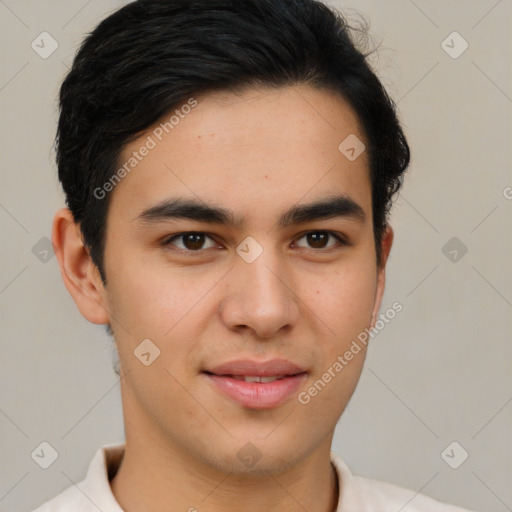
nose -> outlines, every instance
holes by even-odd
[[[238,257],[229,275],[228,294],[221,304],[221,316],[224,323],[228,328],[242,333],[249,332],[256,338],[270,338],[286,331],[296,324],[299,318],[298,299],[289,281],[283,263],[269,251],[265,250],[253,263],[249,263]]]

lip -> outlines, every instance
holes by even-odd
[[[291,362],[285,359],[278,358],[267,361],[259,361],[247,359],[230,361],[208,369],[207,371],[216,375],[236,375],[240,376],[247,375],[256,376],[293,375],[305,372],[306,370],[298,365]]]
[[[290,396],[294,395],[307,377],[307,372],[301,367],[285,359],[275,359],[265,362],[260,362],[252,360],[238,360],[222,364],[202,373],[215,389],[244,407],[254,409],[266,409],[275,408],[283,404]],[[241,375],[265,377],[283,375],[286,376],[270,383],[248,382],[238,380],[232,377]]]

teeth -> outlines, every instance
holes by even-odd
[[[279,379],[283,377],[275,376],[269,376],[267,377],[262,377],[260,378],[260,382],[265,383],[269,383]]]
[[[261,382],[261,377],[257,376],[244,376],[245,383],[246,382],[252,383],[257,382]]]
[[[251,383],[257,382],[260,383],[270,383],[275,381],[276,380],[283,378],[285,376],[267,376],[263,377],[257,376],[232,376],[234,379]]]

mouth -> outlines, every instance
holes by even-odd
[[[204,369],[202,373],[215,392],[244,408],[257,409],[271,409],[281,406],[296,393],[307,378],[307,372],[305,368],[286,359],[277,358],[269,360],[241,359],[228,361],[213,367]]]
[[[246,375],[217,375],[218,376],[230,378],[240,381],[255,383],[255,382],[262,383],[269,383],[289,377],[294,375],[291,375],[263,376],[259,375],[252,376]],[[211,372],[204,372],[210,375],[216,375]]]

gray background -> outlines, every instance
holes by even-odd
[[[356,9],[369,20],[375,44],[380,44],[379,55],[371,60],[393,98],[397,101],[413,154],[412,165],[392,218],[396,238],[388,266],[388,283],[382,311],[398,300],[404,308],[373,340],[359,387],[338,425],[333,449],[342,455],[355,473],[392,482],[458,505],[487,512],[512,510],[512,448],[511,444],[512,408],[512,272],[512,199],[511,146],[511,8],[511,0],[356,0],[331,4]],[[51,149],[56,125],[56,99],[58,87],[85,32],[89,31],[108,13],[126,2],[116,1],[70,1],[0,0],[1,73],[0,78],[1,131],[0,212],[2,243],[0,274],[1,352],[0,363],[0,510],[27,511],[83,478],[91,457],[100,445],[124,439],[118,379],[112,370],[110,342],[103,329],[83,319],[63,286],[55,257],[43,255],[54,211],[64,205]],[[44,440],[56,448],[59,458],[45,471],[32,460],[31,453]],[[455,440],[470,454],[458,469],[451,469],[440,454]],[[44,60],[30,46],[44,30],[58,42],[58,49]],[[455,30],[470,44],[463,54],[453,59],[441,44]],[[460,52],[462,41],[452,37],[447,40],[451,52]],[[457,462],[462,448],[455,449],[450,460]],[[442,250],[453,236],[455,245]]]

